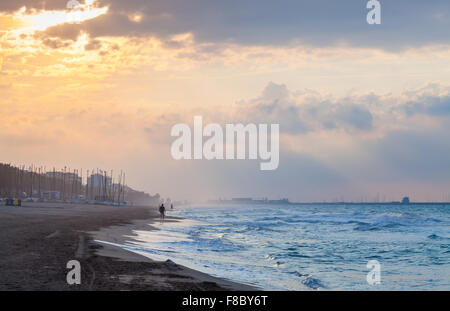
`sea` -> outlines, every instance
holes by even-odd
[[[123,247],[157,260],[169,260],[218,277],[254,286],[264,290],[450,290],[450,204],[329,204],[235,205],[197,205],[177,207],[173,210],[168,210],[167,215],[184,218],[180,221],[151,224],[159,230],[135,231],[137,241],[130,241]]]

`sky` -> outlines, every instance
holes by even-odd
[[[0,2],[0,110],[2,118],[0,136],[0,162],[51,167],[94,168],[126,172],[128,186],[177,200],[201,200],[245,196],[277,198],[287,197],[293,201],[372,200],[393,201],[408,195],[414,201],[435,201],[450,200],[450,3],[446,0],[423,1],[415,0],[381,1],[381,25],[369,25],[366,21],[366,0],[329,1],[319,0],[242,1],[182,0],[96,0],[80,1],[83,9],[74,22],[73,12],[67,9],[67,0],[17,0]],[[205,123],[280,123],[280,164],[276,171],[259,171],[259,161],[239,160],[174,160],[170,154],[172,126],[178,123],[192,124],[194,115],[202,115]]]

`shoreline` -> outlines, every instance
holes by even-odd
[[[27,203],[20,207],[0,206],[0,227],[2,231],[0,238],[0,290],[145,290],[184,291],[225,290],[259,290],[254,287],[211,276],[175,263],[170,260],[164,261],[155,261],[146,256],[124,249],[119,246],[107,245],[94,240],[101,240],[112,243],[122,244],[133,239],[133,230],[157,230],[152,226],[159,218],[156,207],[84,205],[57,203]],[[81,285],[68,285],[66,281],[67,262],[74,259],[81,263]],[[176,221],[176,217],[166,217],[166,221]]]

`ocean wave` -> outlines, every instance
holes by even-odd
[[[398,226],[422,226],[433,225],[437,223],[441,223],[441,220],[430,217],[426,218],[410,213],[389,212],[381,214],[363,213],[318,213],[306,215],[273,215],[262,217],[256,217],[252,220],[234,221],[225,222],[221,224],[225,232],[246,233],[252,231],[260,231],[281,232],[288,225],[293,225],[301,223],[318,224],[344,225],[346,224],[350,225],[353,224],[357,226],[353,230],[362,231],[371,231],[392,228]]]
[[[303,280],[300,282],[309,288],[316,290],[320,289],[321,288],[325,288],[321,281],[317,279],[310,276],[308,276]]]
[[[310,223],[350,224],[355,223],[364,223],[376,225],[392,224],[409,225],[418,225],[440,223],[443,221],[430,217],[426,218],[410,213],[397,213],[393,212],[391,213],[384,213],[380,214],[364,213],[340,214],[333,214],[329,213],[325,214],[298,215],[289,219],[283,219],[284,222],[289,223],[297,223],[301,222]]]
[[[398,227],[399,226],[422,226],[433,225],[442,221],[434,218],[423,218],[419,216],[408,213],[385,213],[374,217],[364,222],[359,222],[357,226],[353,229],[359,231],[370,231],[379,230]]]
[[[432,234],[427,237],[428,238],[434,240],[446,240],[450,239],[449,237],[446,237],[440,236],[436,234]]]
[[[179,249],[177,248],[189,249],[195,249],[195,251],[211,251],[215,252],[230,251],[235,251],[240,249],[240,247],[236,245],[229,241],[225,238],[223,236],[211,239],[200,238],[197,236],[190,236],[191,240],[186,240],[167,242],[163,243],[168,247]]]
[[[300,282],[307,287],[311,289],[317,290],[321,288],[325,289],[326,288],[323,284],[322,281],[318,279],[313,277],[309,274],[305,273],[301,273],[297,271],[292,271],[288,273],[296,276],[300,278],[301,280]]]
[[[269,254],[266,254],[265,257],[266,259],[272,261],[276,259],[277,258]]]
[[[400,226],[400,224],[372,224],[364,223],[355,227],[354,230],[359,231],[374,231],[392,228],[394,228],[398,226]]]
[[[242,215],[246,218],[239,221],[221,221],[219,226],[223,228],[223,232],[244,233],[255,231],[284,232],[286,226],[290,226],[302,223],[315,224],[347,225],[356,224],[355,230],[364,231],[370,231],[399,226],[433,225],[442,221],[438,219],[429,217],[425,218],[409,212],[387,212],[383,213],[365,212],[343,213],[320,213],[304,214],[288,213],[280,214],[276,211],[272,211],[273,215],[261,216],[259,215],[251,218],[247,215]]]
[[[311,256],[301,254],[297,252],[288,252],[290,253],[286,253],[286,256],[290,257],[303,258],[311,258]]]
[[[365,277],[364,263],[371,258],[393,266],[406,276],[414,264],[421,273],[426,276],[430,268],[442,269],[441,265],[448,262],[450,251],[448,247],[450,215],[448,210],[431,210],[427,208],[408,208],[393,206],[351,206],[343,207],[329,207],[303,206],[298,208],[288,207],[248,207],[227,209],[223,211],[218,209],[202,209],[186,215],[181,213],[183,217],[195,216],[201,224],[172,229],[168,223],[162,230],[175,231],[186,238],[182,241],[159,243],[157,239],[147,239],[154,251],[167,257],[185,261],[193,267],[211,274],[225,277],[236,281],[245,282],[250,279],[261,288],[274,290],[335,289],[365,289],[365,285],[360,276]],[[402,280],[401,286],[410,289],[416,281]],[[448,281],[440,279],[439,284],[448,287]],[[362,231],[367,239],[361,240],[361,234],[353,230]],[[396,284],[390,284],[385,288],[395,288]],[[177,253],[167,253],[172,250]]]
[[[238,224],[242,227],[231,229],[229,230],[235,233],[247,233],[250,231],[263,231],[276,232],[280,232],[280,230],[275,228],[279,227],[281,223],[282,222],[270,223],[246,222],[248,223],[245,224]]]

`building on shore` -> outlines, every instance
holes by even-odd
[[[401,202],[403,204],[410,204],[410,200],[409,197],[404,197]]]
[[[125,174],[121,171],[114,180],[112,171],[108,172],[96,169],[96,172],[87,170],[87,174],[83,174],[83,170],[71,170],[66,167],[60,170],[53,169],[49,170],[44,167],[37,167],[32,165],[28,169],[24,166],[17,167],[10,164],[6,164],[0,163],[0,199],[14,198],[21,199],[28,201],[53,201],[79,203],[112,204],[123,205],[127,204],[134,205],[158,205],[160,200],[159,193],[153,196],[142,191],[138,191],[126,186],[125,179]]]

